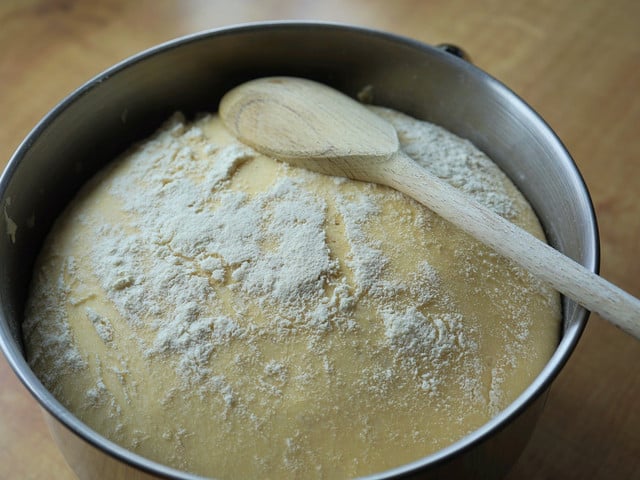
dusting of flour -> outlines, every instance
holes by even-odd
[[[128,151],[86,188],[99,187],[118,213],[107,215],[101,209],[80,207],[71,221],[81,225],[89,239],[57,266],[56,234],[36,273],[23,327],[31,364],[51,391],[64,398],[62,381],[87,370],[93,356],[75,343],[70,310],[80,308],[82,321],[119,363],[107,369],[105,360],[97,360],[82,399],[84,409],[105,408],[114,419],[114,438],[128,429],[120,404],[135,405],[142,380],[131,372],[127,354],[118,350],[118,341],[124,334],[133,337],[146,362],[162,361],[170,366],[179,383],[161,393],[161,405],[169,405],[177,398],[217,398],[221,403],[220,418],[242,418],[267,439],[269,419],[277,417],[287,398],[294,400],[328,389],[347,402],[385,408],[402,407],[392,391],[415,392],[402,398],[409,414],[429,399],[446,422],[460,423],[478,407],[495,414],[504,405],[502,387],[504,369],[512,367],[530,331],[526,309],[516,312],[519,323],[506,334],[514,343],[492,366],[479,357],[481,321],[443,286],[442,271],[422,257],[399,274],[398,260],[405,251],[384,234],[374,234],[376,222],[385,215],[397,216],[399,236],[404,221],[425,232],[424,238],[402,240],[440,253],[445,247],[428,236],[435,217],[425,209],[407,210],[407,215],[386,212],[390,198],[398,199],[400,194],[372,186],[357,187],[340,179],[330,180],[282,164],[263,188],[247,188],[243,169],[253,162],[266,161],[248,147],[233,141],[218,142],[207,136],[208,115],[189,124],[177,113],[151,138]],[[471,145],[436,127],[387,110],[375,109],[395,124],[405,151],[436,174],[507,218],[518,217],[521,207],[511,199],[495,166]],[[289,470],[304,471],[303,457],[316,448],[297,429],[283,440],[283,462]],[[181,424],[163,431],[162,438],[176,444],[170,459],[180,468],[197,469],[183,459],[193,432]],[[380,362],[351,368],[339,359],[361,350]],[[377,438],[372,417],[359,412],[360,438]],[[144,448],[152,434],[132,427],[128,447]],[[473,249],[452,254],[462,264],[472,255],[490,265],[491,253]],[[454,390],[469,414],[446,413]],[[109,391],[107,376],[112,375],[124,390],[122,398]],[[105,296],[111,310],[94,306],[98,294]],[[415,431],[412,438],[430,438],[430,431]],[[327,420],[335,441],[343,434]],[[466,266],[460,270],[470,278],[478,273]],[[90,280],[96,282],[102,294],[89,288]],[[323,406],[318,412],[330,411],[336,406]]]

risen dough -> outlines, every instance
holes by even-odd
[[[42,381],[67,408],[104,436],[144,456],[183,470],[223,479],[264,478],[344,478],[382,471],[430,454],[473,431],[514,400],[542,369],[558,342],[560,314],[558,295],[412,200],[389,189],[298,170],[265,157],[232,140],[217,116],[207,115],[189,124],[177,114],[153,137],[122,156],[87,185],[54,226],[37,264],[23,327],[29,362]],[[544,237],[533,211],[504,175],[472,145],[437,127],[388,110],[375,109],[396,124],[404,150],[433,172],[539,237]]]

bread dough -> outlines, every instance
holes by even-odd
[[[533,381],[554,351],[559,338],[560,306],[558,294],[414,201],[386,187],[330,177],[291,167],[259,154],[234,140],[216,115],[204,115],[189,122],[176,113],[153,137],[133,147],[90,181],[56,222],[36,264],[23,329],[29,363],[47,388],[75,415],[105,437],[150,459],[197,474],[223,479],[266,478],[345,478],[375,473],[418,459],[448,445],[484,424],[512,401]],[[538,237],[545,238],[532,209],[503,173],[471,144],[438,127],[387,109],[373,108],[396,126],[404,151],[440,177]]]

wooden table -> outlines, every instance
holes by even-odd
[[[453,0],[364,0],[303,2],[294,0],[168,1],[3,0],[0,6],[0,159],[5,163],[19,143],[40,118],[73,89],[112,64],[150,46],[197,30],[250,21],[282,19],[312,19],[352,23],[390,31],[430,43],[451,42],[465,47],[476,64],[510,86],[549,122],[573,155],[589,187],[594,200],[601,232],[603,275],[634,295],[640,297],[640,201],[640,2],[631,0],[534,0],[528,2]],[[640,479],[640,343],[593,315],[580,344],[553,387],[538,429],[508,479]],[[51,440],[36,404],[0,358],[0,479],[70,479],[74,478]]]

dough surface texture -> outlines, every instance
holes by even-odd
[[[347,478],[375,473],[418,459],[448,445],[487,422],[510,403],[534,380],[554,351],[560,334],[560,296],[411,199],[385,187],[330,177],[294,168],[256,153],[230,136],[217,115],[202,115],[189,123],[177,113],[150,138],[132,147],[89,182],[59,218],[46,241],[35,268],[23,329],[29,363],[48,389],[74,414],[107,438],[146,457],[186,471],[222,479],[267,478]],[[396,126],[403,150],[432,172],[542,239],[544,235],[532,209],[500,170],[474,146],[443,129],[390,110],[374,108]]]

